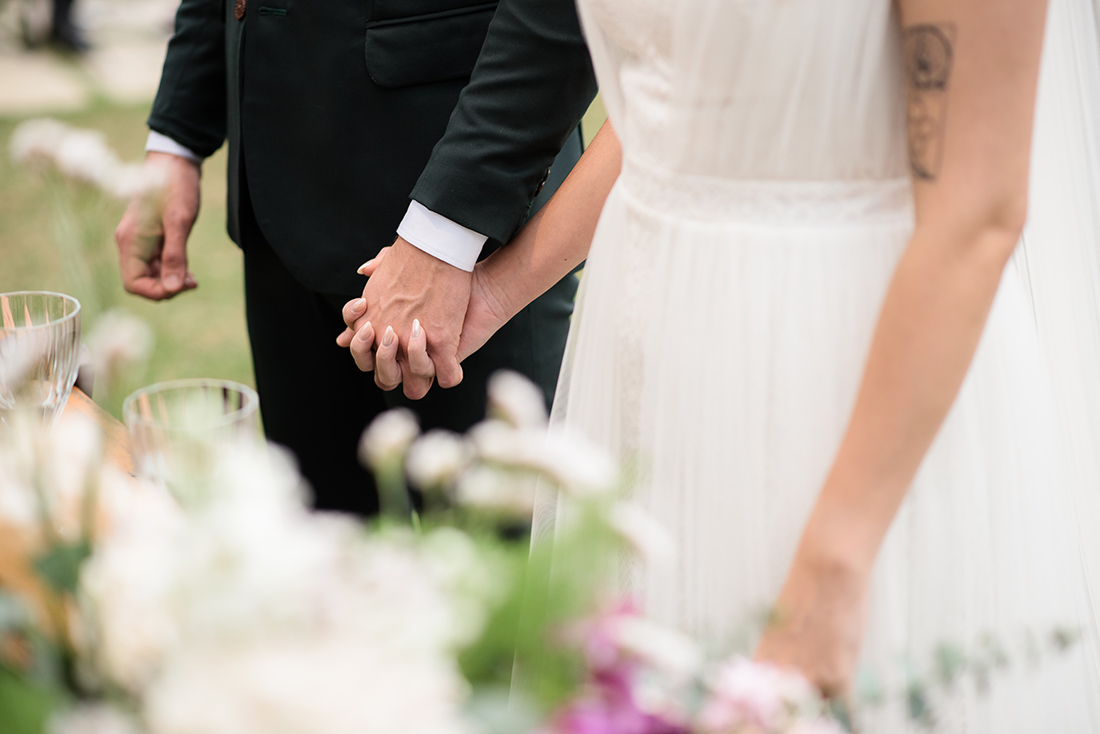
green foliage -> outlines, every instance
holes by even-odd
[[[932,728],[935,724],[934,714],[928,698],[928,691],[924,683],[915,679],[910,681],[907,687],[905,696],[908,714],[911,720],[928,728]]]
[[[492,565],[500,569],[508,581],[503,599],[493,611],[480,638],[461,652],[458,658],[463,674],[470,683],[478,687],[507,689],[510,685],[524,596],[524,581],[527,571],[527,545],[521,541],[510,542],[498,540],[492,535],[481,537],[479,547],[483,555],[492,558]]]
[[[935,654],[935,667],[938,680],[941,685],[948,688],[952,687],[967,668],[968,663],[966,655],[959,646],[949,643],[943,643],[937,647]]]
[[[34,560],[34,567],[39,577],[57,592],[65,594],[74,594],[78,585],[80,570],[83,563],[91,554],[92,550],[88,542],[83,540],[75,543],[58,543]]]
[[[7,734],[42,734],[51,712],[61,706],[62,700],[55,691],[32,682],[0,666],[0,732]]]

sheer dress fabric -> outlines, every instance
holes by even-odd
[[[907,170],[900,23],[887,0],[583,0],[579,6],[608,112],[623,145],[624,167],[603,210],[585,271],[551,421],[607,447],[628,465],[635,497],[673,533],[679,554],[669,567],[648,568],[624,560],[621,582],[650,615],[720,645],[738,640],[773,602],[788,569],[797,540],[845,431],[884,294],[914,225]],[[956,402],[924,462],[876,563],[862,662],[893,692],[904,688],[906,668],[930,669],[938,646],[952,642],[976,653],[998,642],[1012,659],[1012,670],[996,674],[988,696],[966,683],[940,695],[938,731],[963,733],[1100,732],[1100,679],[1089,594],[1089,554],[1078,513],[1098,490],[1081,451],[1067,450],[1064,375],[1041,330],[1032,287],[1040,279],[1055,291],[1058,275],[1026,265],[1021,254],[1007,268],[976,357]],[[896,705],[867,712],[863,730],[880,734],[923,731]],[[1058,626],[1083,629],[1088,638],[1065,655],[1049,655],[1045,637]],[[545,493],[535,514],[535,543],[551,538],[560,501]],[[1063,324],[1062,352],[1073,335]]]

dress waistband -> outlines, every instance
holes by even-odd
[[[622,169],[618,184],[625,195],[646,210],[704,221],[816,226],[869,225],[904,225],[912,223],[912,192],[910,178],[839,180],[767,180],[735,179],[670,171],[633,157],[624,157]]]

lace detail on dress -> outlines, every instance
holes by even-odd
[[[619,183],[625,195],[651,213],[667,212],[681,218],[750,224],[828,226],[881,224],[912,225],[912,190],[909,178],[856,180],[808,181],[741,180],[679,173],[627,156],[624,160]]]

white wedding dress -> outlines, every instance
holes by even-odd
[[[611,449],[632,468],[635,495],[674,535],[679,556],[669,568],[626,567],[623,581],[650,615],[714,642],[734,640],[775,600],[803,525],[846,428],[884,293],[914,224],[907,161],[899,19],[890,0],[581,0],[580,7],[605,102],[623,147],[624,167],[603,211],[586,267],[552,419]],[[1073,503],[1098,487],[1073,487],[1087,472],[1067,471],[1052,362],[1043,350],[1027,270],[1018,257],[1007,270],[968,377],[892,528],[876,566],[863,660],[893,695],[906,686],[905,670],[930,670],[938,646],[950,642],[989,662],[996,646],[1009,655],[1011,668],[994,673],[988,695],[967,681],[937,695],[938,731],[999,734],[1100,732],[1100,674],[1086,560]],[[896,705],[868,711],[863,730],[875,734],[924,731]],[[1049,633],[1064,626],[1082,630],[1086,639],[1059,656],[1050,652]],[[551,500],[536,512],[536,539],[548,532],[554,513]]]

